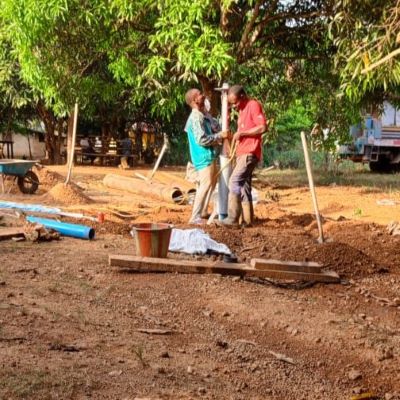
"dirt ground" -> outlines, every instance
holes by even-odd
[[[243,263],[254,257],[317,262],[341,274],[341,284],[313,284],[264,280],[246,280],[216,275],[144,274],[121,272],[108,267],[108,254],[135,254],[135,247],[129,233],[131,222],[166,222],[186,228],[191,206],[165,203],[156,199],[109,189],[102,185],[102,179],[108,172],[132,176],[133,172],[101,167],[79,167],[74,170],[74,182],[83,189],[83,197],[59,203],[49,193],[65,175],[65,167],[52,167],[41,174],[44,182],[38,194],[29,196],[16,193],[0,196],[4,200],[60,206],[63,210],[95,216],[101,211],[105,214],[106,222],[79,221],[96,228],[96,240],[90,241],[69,238],[45,243],[0,241],[0,399],[253,399],[295,400],[302,399],[400,399],[400,236],[389,235],[385,226],[392,220],[400,220],[399,194],[366,188],[331,186],[318,188],[318,200],[323,216],[327,241],[319,245],[316,240],[318,235],[309,192],[306,187],[289,188],[270,183],[267,175],[260,174],[254,185],[259,191],[255,227],[227,230],[217,227],[206,227],[212,238],[227,244]],[[135,218],[125,222],[112,214],[115,210],[130,212]],[[140,329],[157,329],[167,331],[160,335],[143,333]],[[182,176],[182,169],[168,172]],[[276,358],[276,352],[284,356],[286,361]]]

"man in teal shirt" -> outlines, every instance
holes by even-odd
[[[197,89],[190,89],[186,94],[185,98],[186,102],[192,109],[191,113],[186,123],[185,130],[188,136],[190,153],[193,166],[197,172],[199,184],[194,201],[190,223],[198,224],[202,224],[202,218],[206,218],[208,203],[207,201],[208,193],[214,189],[216,182],[216,168],[217,146],[220,145],[222,140],[228,136],[228,132],[223,132],[213,133],[210,120],[204,116],[205,97],[201,91]]]

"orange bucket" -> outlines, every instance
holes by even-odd
[[[132,225],[132,232],[135,232],[136,256],[151,257],[166,258],[167,256],[173,225],[162,223],[141,223]]]

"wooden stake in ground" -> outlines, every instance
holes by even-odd
[[[72,169],[74,161],[74,156],[76,141],[77,126],[78,112],[78,105],[79,104],[75,103],[74,115],[73,130],[71,148],[70,157],[68,165],[68,171],[65,183],[65,185],[69,184],[72,174]]]
[[[311,163],[308,150],[307,142],[304,131],[301,132],[301,137],[304,153],[306,168],[308,177],[309,185],[313,203],[315,213],[319,232],[319,236],[318,240],[319,244],[324,242],[324,238],[322,224],[320,215],[318,205],[315,189],[313,177]]]

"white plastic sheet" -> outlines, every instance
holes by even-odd
[[[169,251],[174,252],[180,252],[190,254],[198,254],[203,255],[207,253],[207,251],[212,251],[217,253],[230,255],[231,253],[230,249],[225,244],[219,243],[209,237],[210,236],[201,229],[189,229],[185,230],[177,229],[173,229],[171,235],[169,247]]]
[[[49,207],[38,204],[30,204],[10,202],[4,201],[0,201],[0,209],[5,209],[20,210],[26,212],[32,212],[50,214],[65,216],[73,218],[83,218],[94,221],[97,221],[97,218],[84,215],[80,213],[75,213],[63,212],[60,208]]]
[[[1,201],[0,204],[0,209],[17,209],[29,212],[39,212],[51,214],[58,214],[62,212],[59,208],[49,207],[44,206],[39,204],[32,204],[18,203],[5,201]]]

